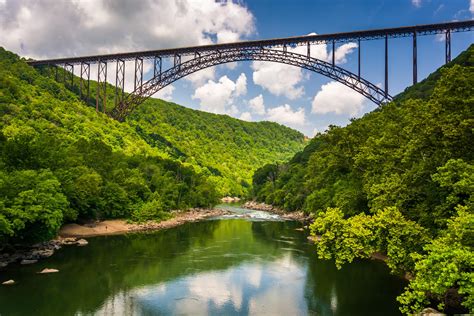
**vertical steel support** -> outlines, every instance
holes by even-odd
[[[311,58],[311,47],[310,42],[307,42],[307,57],[308,59]]]
[[[159,80],[161,80],[162,68],[162,58],[159,56],[155,56],[154,61],[154,68],[153,66],[154,72],[154,78],[159,78]]]
[[[358,78],[360,81],[361,73],[361,41],[359,37],[358,42]]]
[[[63,64],[62,68],[63,68],[62,78],[62,82],[65,86],[67,81],[66,73],[66,69],[67,65],[66,67],[67,64]]]
[[[73,64],[65,63],[64,66],[64,77],[63,75],[64,81],[64,85],[67,86],[70,81],[70,87],[68,88],[72,89],[74,84],[74,66]]]
[[[139,57],[138,57],[136,58],[135,59],[135,66],[134,85],[134,91],[137,91],[137,87],[139,89],[138,93],[141,93],[143,80],[143,59]]]
[[[451,60],[451,31],[452,30],[448,29],[445,34],[445,57],[445,63],[449,63]]]
[[[125,61],[121,59],[117,59],[116,66],[116,70],[115,99],[114,97],[115,108],[119,104],[123,103],[124,98],[125,94],[124,94],[125,72]]]
[[[175,54],[174,57],[174,67],[182,65],[181,64],[181,56],[179,54]]]
[[[388,35],[385,35],[385,96],[387,99],[388,95]]]
[[[335,63],[335,40],[332,40],[332,64],[334,67]]]
[[[86,89],[86,100],[88,100],[90,96],[90,65],[89,63],[81,62],[80,77],[80,98],[84,97],[83,96],[83,90]],[[84,80],[86,80],[85,87],[84,87]]]
[[[106,106],[107,98],[106,90],[107,84],[106,86],[107,78],[107,62],[105,61],[98,60],[98,72],[96,102],[96,111],[99,112],[99,104],[101,100],[102,106],[102,110],[105,114],[106,110]]]
[[[283,46],[283,51],[286,55],[287,51],[287,46],[285,43]]]
[[[417,82],[417,37],[416,30],[413,34],[413,84],[416,84]]]

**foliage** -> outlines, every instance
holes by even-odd
[[[150,200],[142,205],[138,208],[132,213],[132,219],[138,222],[141,222],[149,220],[165,220],[171,218],[170,213],[164,211],[163,206],[161,200],[157,194],[154,194],[154,197]]]
[[[167,152],[170,156],[179,160],[186,164],[191,164],[201,172],[205,173],[216,186],[221,196],[228,195],[247,196],[250,192],[252,177],[254,170],[268,163],[283,162],[303,148],[304,138],[301,133],[279,124],[271,122],[247,122],[235,119],[225,115],[219,115],[193,110],[165,101],[154,99],[150,99],[138,108],[126,121],[151,145]]]
[[[302,152],[297,154],[288,163],[264,167],[255,172],[253,195],[256,199],[289,210],[303,210],[316,216],[311,232],[320,239],[316,245],[319,257],[328,259],[334,258],[338,267],[357,258],[366,258],[377,251],[388,256],[387,263],[393,272],[408,272],[416,277],[401,299],[404,312],[419,312],[422,307],[439,305],[447,312],[462,311],[454,297],[472,312],[473,293],[472,210],[474,202],[474,153],[472,149],[474,112],[474,44],[463,53],[447,65],[438,70],[422,82],[408,89],[393,101],[358,119],[353,119],[349,125],[343,128],[332,126],[325,133],[316,135]]]
[[[54,74],[46,69],[34,69],[17,56],[0,48],[0,167],[1,173],[0,194],[0,247],[5,244],[41,240],[54,236],[62,223],[79,219],[124,218],[142,220],[166,218],[170,210],[213,206],[223,194],[244,195],[250,190],[253,170],[266,163],[285,160],[303,147],[303,134],[271,122],[250,123],[228,117],[193,110],[160,100],[150,100],[136,111],[127,122],[121,123],[99,113],[79,100],[79,78],[74,77],[74,86],[66,86],[53,80]],[[113,107],[114,87],[107,85],[108,109]],[[97,84],[91,80],[90,96],[95,96]],[[57,69],[60,78],[65,76],[64,69]],[[92,106],[93,97],[85,102]]]
[[[288,163],[255,171],[260,179],[271,178],[271,181],[254,183],[254,198],[291,211],[299,209],[316,214],[330,208],[339,208],[346,215],[372,212],[396,205],[405,217],[433,230],[444,228],[447,219],[452,216],[455,205],[472,203],[465,198],[471,193],[466,191],[472,181],[472,163],[474,156],[472,149],[474,118],[473,97],[474,93],[474,68],[470,62],[474,53],[474,44],[457,60],[436,72],[436,80],[425,99],[400,98],[396,101],[383,106],[359,119],[355,119],[345,128],[330,126],[326,133],[316,135],[302,153],[297,154]],[[278,168],[277,177],[270,177],[268,173]],[[413,91],[425,83],[420,83],[409,91]]]
[[[414,254],[413,256],[416,261],[414,272],[415,276],[404,293],[398,299],[402,305],[402,311],[406,313],[416,313],[432,301],[438,302],[437,308],[448,313],[460,312],[452,309],[454,304],[455,308],[458,302],[452,302],[453,296],[447,295],[453,291],[463,296],[461,303],[470,313],[474,313],[474,263],[474,215],[471,208],[463,207],[458,207],[456,216],[449,220],[445,231],[431,243],[425,246],[425,255]]]
[[[322,259],[335,259],[336,266],[340,268],[345,263],[350,263],[356,258],[368,258],[376,252],[388,255],[387,263],[392,272],[399,273],[412,270],[415,264],[409,254],[421,251],[423,246],[426,242],[428,236],[426,230],[416,223],[405,219],[401,213],[396,208],[387,208],[372,215],[360,214],[345,219],[342,210],[335,208],[329,208],[318,216],[310,227],[312,235],[317,239],[316,246],[318,256]]]
[[[203,173],[193,167],[174,160],[166,153],[149,145],[130,125],[118,122],[95,112],[92,108],[85,106],[75,95],[53,80],[40,74],[13,54],[0,49],[0,246],[10,243],[27,243],[54,237],[63,222],[94,218],[129,217],[149,203],[160,203],[162,213],[179,208],[209,206],[216,203],[218,195],[214,186]]]

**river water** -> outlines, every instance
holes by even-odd
[[[403,280],[390,274],[384,263],[373,261],[358,261],[337,270],[332,261],[318,260],[312,245],[307,241],[305,233],[295,229],[302,227],[300,223],[280,220],[277,216],[262,212],[245,210],[235,207],[227,207],[234,211],[235,215],[185,225],[175,228],[157,232],[90,238],[88,247],[69,246],[57,251],[54,256],[29,266],[12,265],[0,272],[0,280],[13,279],[18,283],[12,286],[0,286],[0,315],[259,315],[399,315],[396,299],[406,284]],[[46,267],[60,269],[59,273],[41,275],[36,273]]]

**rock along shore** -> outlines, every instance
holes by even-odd
[[[305,215],[303,211],[288,212],[268,204],[256,202],[257,201],[246,201],[242,206],[243,208],[264,211],[278,215],[285,219],[289,220],[293,220],[302,222],[305,224],[311,223],[313,219],[311,215]]]

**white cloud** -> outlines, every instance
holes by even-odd
[[[474,0],[470,0],[470,9],[469,9],[472,14],[474,15]]]
[[[346,56],[354,51],[358,46],[358,44],[354,43],[346,43],[336,48],[335,53],[335,62],[338,63],[346,63],[347,61]]]
[[[200,86],[201,85],[205,83],[209,80],[214,80],[215,78],[216,73],[215,71],[215,67],[209,67],[211,68],[207,68],[200,70],[185,77],[184,78],[192,83],[194,87]]]
[[[238,113],[238,110],[233,103],[235,97],[242,95],[246,93],[246,76],[242,73],[235,82],[231,80],[226,76],[222,76],[218,81],[209,80],[207,83],[197,88],[191,99],[200,99],[200,109],[209,112],[221,114],[227,114],[234,115]]]
[[[252,117],[250,112],[243,112],[240,116],[239,118],[242,120],[247,121],[252,121]]]
[[[171,101],[172,99],[172,95],[175,88],[173,85],[169,85],[163,88],[153,95],[153,97],[161,99],[168,101]]]
[[[283,95],[292,100],[301,97],[304,93],[303,87],[298,85],[303,79],[302,70],[299,68],[282,64],[256,61],[252,63],[253,75],[253,82],[258,85],[259,85],[273,94],[279,96]]]
[[[259,85],[273,94],[279,96],[284,96],[292,100],[296,99],[304,95],[304,90],[300,83],[305,79],[302,69],[292,66],[283,64],[267,62],[256,61],[252,63],[253,75],[253,80],[255,84]],[[310,53],[311,57],[319,59],[328,62],[332,60],[332,50],[329,50],[328,45],[323,44],[312,45]],[[346,43],[336,48],[335,53],[335,63],[340,64],[347,62],[347,57],[354,49],[359,46],[355,43]],[[307,46],[298,46],[294,48],[288,48],[289,52],[307,55]],[[316,35],[316,33],[311,33],[307,35]]]
[[[264,115],[266,111],[265,109],[264,100],[262,94],[261,94],[256,97],[252,99],[249,101],[249,105],[253,113],[260,115]]]
[[[273,121],[295,128],[301,127],[306,125],[306,118],[304,108],[301,107],[296,110],[293,110],[290,105],[287,104],[273,108],[268,109],[267,114],[267,120]]]
[[[421,5],[421,1],[423,0],[411,0],[412,4],[416,7],[420,7]]]
[[[353,116],[360,114],[364,105],[365,97],[359,93],[346,86],[336,81],[332,81],[322,86],[320,91],[315,96],[312,103],[312,113],[324,114],[332,112],[338,114],[347,114]]]
[[[253,14],[240,2],[230,1],[223,3],[212,0],[192,1],[146,0],[141,1],[125,0],[119,1],[97,0],[75,0],[67,1],[45,0],[1,0],[0,21],[0,45],[23,56],[35,58],[46,58],[151,49],[208,44],[216,39],[220,41],[239,40],[252,34],[255,30]],[[81,30],[76,32],[70,30]]]
[[[245,95],[247,92],[247,79],[245,74],[243,73],[241,73],[237,80],[235,84],[235,96]]]

